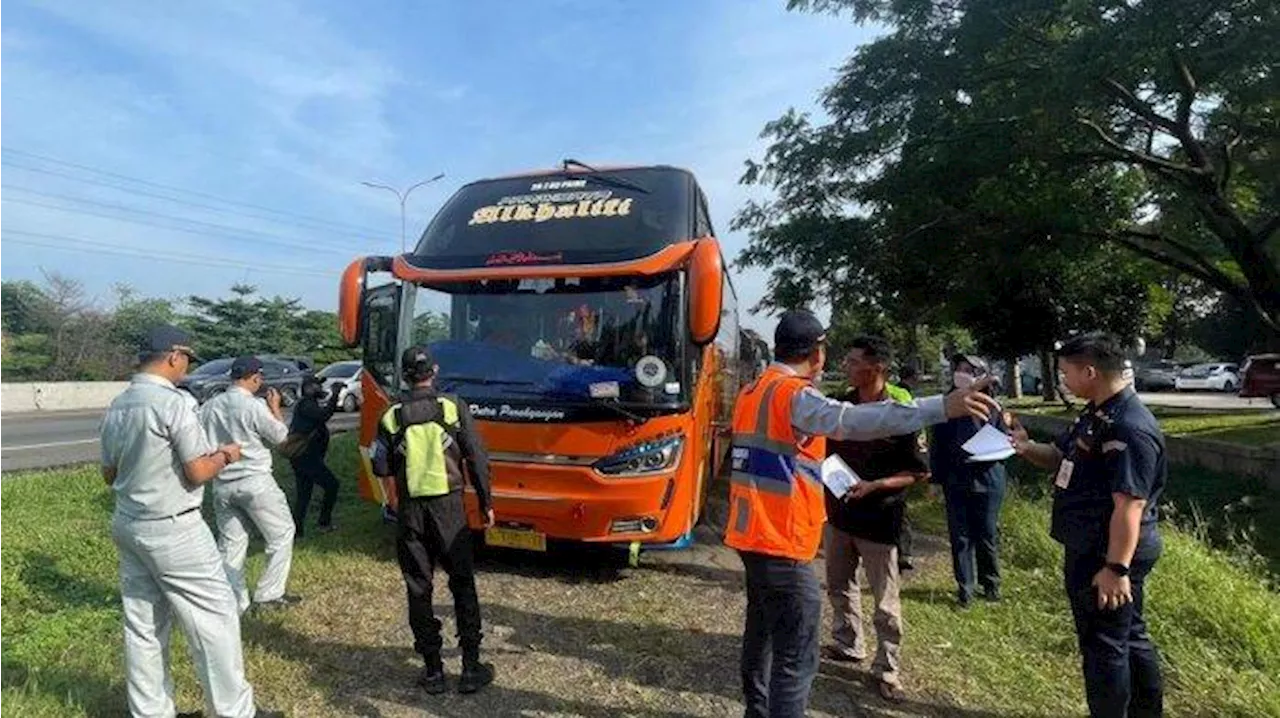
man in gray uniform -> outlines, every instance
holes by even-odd
[[[175,386],[195,359],[188,334],[174,327],[164,325],[150,330],[141,347],[141,368],[128,389],[113,401],[102,424],[102,474],[117,496],[111,531],[119,552],[119,572],[125,628],[126,689],[131,716],[174,717],[174,689],[169,664],[169,639],[174,617],[186,635],[209,715],[230,718],[273,718],[284,714],[255,709],[252,689],[245,678],[236,605],[217,546],[200,513],[204,485],[241,457],[236,444],[214,448],[200,427],[196,414]]]
[[[265,539],[266,566],[254,592],[253,601],[258,607],[282,607],[298,602],[298,597],[285,594],[285,588],[291,565],[295,527],[286,498],[272,474],[271,447],[283,441],[289,430],[282,417],[280,393],[273,389],[268,390],[265,402],[255,397],[264,387],[263,363],[254,356],[243,356],[233,362],[230,374],[233,383],[226,391],[207,402],[199,412],[201,423],[210,440],[216,444],[238,444],[241,448],[242,460],[224,469],[213,483],[213,502],[219,534],[219,544],[239,610],[243,614],[251,604],[244,574],[244,567],[249,541],[248,524],[254,524]]]

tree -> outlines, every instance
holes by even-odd
[[[999,235],[1040,247],[1067,241],[1093,246],[1112,245],[1198,280],[1234,299],[1274,334],[1280,331],[1280,96],[1274,69],[1280,62],[1280,4],[1265,0],[1105,0],[1026,3],[1019,0],[950,0],[946,2],[891,2],[887,0],[790,0],[789,8],[852,13],[856,19],[893,25],[892,33],[857,50],[823,98],[829,121],[820,126],[792,111],[765,128],[773,142],[762,164],[749,163],[745,180],[773,185],[780,199],[770,205],[749,207],[743,215],[751,226],[813,223],[836,228],[830,217],[865,211],[873,238],[845,230],[844,240],[856,245],[892,243],[920,232],[944,232],[946,237]],[[792,252],[803,258],[826,237],[820,234]]]

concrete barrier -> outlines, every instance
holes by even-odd
[[[128,387],[128,382],[47,382],[43,383],[0,383],[0,411],[7,413],[50,411],[65,411],[99,409],[107,407],[113,399]]]
[[[1280,492],[1280,446],[1249,446],[1235,443],[1180,437],[1166,437],[1167,454],[1170,464],[1182,466],[1195,466],[1226,474],[1259,478],[1266,480],[1270,489]],[[1018,418],[1029,431],[1045,434],[1057,435],[1067,430],[1072,423],[1069,419],[1031,414],[1018,414]]]

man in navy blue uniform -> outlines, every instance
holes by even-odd
[[[1162,681],[1159,658],[1143,617],[1145,580],[1163,550],[1157,528],[1157,505],[1167,480],[1165,440],[1153,415],[1141,402],[1124,377],[1125,360],[1120,343],[1111,336],[1095,333],[1072,338],[1057,351],[1063,381],[1073,394],[1089,402],[1069,432],[1052,446],[1030,441],[1023,429],[1014,430],[1013,443],[1019,454],[1039,467],[1056,470],[1051,535],[1065,547],[1064,578],[1081,652],[1086,696],[1091,717],[1135,718],[1162,715]]]

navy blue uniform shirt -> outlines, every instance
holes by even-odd
[[[1131,388],[1127,388],[1098,406],[1088,405],[1069,431],[1057,441],[1057,446],[1072,467],[1065,488],[1061,484],[1067,473],[1061,468],[1055,476],[1051,536],[1073,553],[1104,554],[1107,549],[1110,522],[1114,508],[1113,493],[1121,493],[1147,501],[1141,521],[1139,547],[1156,538],[1157,506],[1167,480],[1165,440],[1155,418]]]

